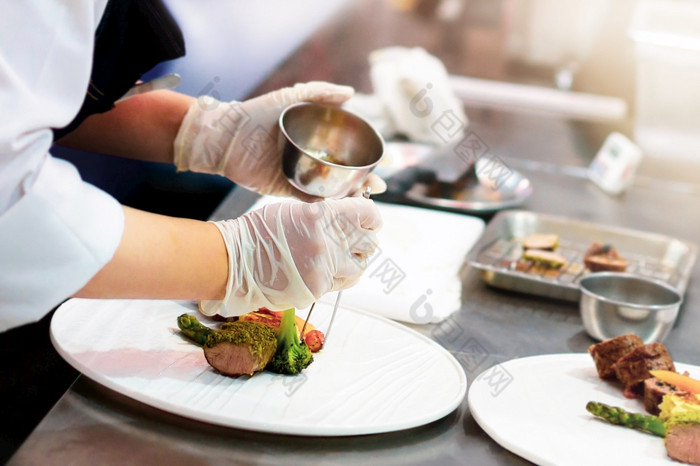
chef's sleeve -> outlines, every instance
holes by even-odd
[[[4,2],[0,19],[0,116],[0,331],[41,319],[47,312],[80,289],[113,257],[121,239],[124,226],[123,210],[117,201],[95,187],[83,182],[74,166],[51,156],[52,128],[62,127],[70,122],[81,106],[89,82],[95,25],[104,10],[104,1],[68,2],[53,0],[24,0],[20,2]]]

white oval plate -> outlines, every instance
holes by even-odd
[[[645,413],[642,400],[624,398],[620,387],[616,383],[603,381],[598,378],[592,358],[587,354],[555,354],[514,359],[486,370],[471,383],[468,396],[469,410],[479,425],[501,446],[526,459],[541,465],[559,465],[626,464],[647,465],[676,463],[667,457],[663,439],[655,436],[604,422],[595,418],[584,409],[588,401],[596,401],[624,408],[633,412]],[[700,376],[700,367],[675,362],[678,372],[689,371],[691,376]]]
[[[58,352],[74,367],[98,383],[144,403],[175,414],[209,423],[262,432],[316,436],[344,436],[396,431],[423,425],[441,418],[456,409],[464,399],[467,383],[463,369],[453,356],[435,342],[400,324],[369,314],[339,308],[328,343],[325,348],[314,356],[314,362],[299,376],[286,376],[265,372],[249,377],[234,378],[221,375],[207,364],[202,349],[182,338],[175,321],[181,313],[198,314],[190,302],[72,299],[57,309],[51,323],[51,338]],[[310,321],[325,332],[333,306],[318,303]],[[216,325],[213,321],[198,315],[203,324]]]

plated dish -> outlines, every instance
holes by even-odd
[[[463,369],[453,356],[433,341],[402,325],[367,313],[340,308],[333,325],[333,336],[323,350],[315,355],[315,362],[297,377],[264,372],[251,377],[226,377],[216,372],[206,361],[202,349],[183,339],[177,328],[177,317],[184,313],[196,313],[195,306],[190,302],[74,299],[62,304],[51,321],[51,338],[57,350],[72,366],[100,384],[146,404],[185,417],[212,424],[263,432],[315,436],[341,436],[371,434],[412,428],[440,419],[458,407],[465,397],[467,382]],[[316,327],[326,330],[332,305],[318,303],[311,319]],[[202,322],[211,323],[201,315]]]
[[[644,412],[643,400],[622,398],[618,385],[600,381],[589,353],[536,356],[511,360],[486,370],[471,383],[468,396],[469,408],[477,423],[499,444],[510,451],[538,464],[563,464],[576,465],[605,464],[679,464],[668,458],[662,441],[655,437],[606,423],[591,416],[585,408],[588,401],[595,400],[635,412]],[[676,362],[676,370],[699,374],[700,367]]]

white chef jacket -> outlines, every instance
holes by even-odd
[[[52,128],[60,128],[71,122],[81,107],[91,74],[95,32],[108,0],[12,0],[0,5],[0,331],[39,320],[51,309],[84,286],[112,257],[121,239],[124,225],[123,210],[115,199],[91,185],[83,182],[74,166],[51,156]]]

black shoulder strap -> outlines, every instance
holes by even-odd
[[[76,128],[90,115],[105,112],[113,108],[115,102],[131,88],[141,76],[160,62],[181,57],[185,54],[184,40],[181,31],[161,0],[109,0],[105,11],[96,31],[91,79],[80,111],[69,125],[60,129],[54,129],[54,140],[58,139]]]

